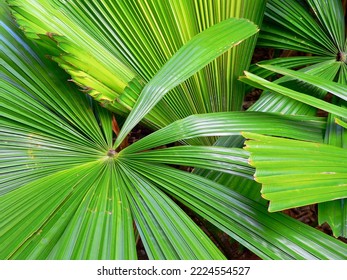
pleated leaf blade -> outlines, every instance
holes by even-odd
[[[258,32],[257,26],[247,20],[243,19],[230,18],[230,19],[218,23],[195,36],[186,44],[177,51],[171,58],[146,85],[126,120],[114,145],[116,147],[120,144],[135,125],[140,122],[143,117],[153,108],[166,93],[184,81],[207,64],[219,56],[231,47],[237,44]]]
[[[259,112],[225,112],[223,113],[215,113],[195,115],[177,121],[160,130],[153,133],[136,142],[122,151],[122,153],[133,153],[139,151],[148,149],[186,139],[210,136],[217,136],[240,135],[241,131],[259,132],[272,135],[292,137],[297,137],[304,140],[315,141],[322,141],[323,133],[322,129],[325,127],[325,120],[321,118],[305,116],[290,116],[273,113]]]
[[[270,200],[269,211],[275,211],[347,197],[347,186],[346,181],[347,175],[345,164],[347,157],[347,153],[344,149],[330,145],[279,138],[248,133],[243,133],[245,137],[251,139],[246,141],[245,148],[251,155],[249,160],[251,165],[256,167],[255,180],[262,184],[262,194],[264,198]]]
[[[347,255],[347,245],[317,230],[281,213],[269,213],[264,205],[241,195],[227,186],[223,186],[205,178],[179,170],[156,164],[149,164],[141,161],[129,160],[127,165],[143,176],[158,184],[162,190],[169,193],[181,202],[215,225],[236,240],[264,259],[345,259]]]

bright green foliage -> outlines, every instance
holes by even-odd
[[[298,156],[296,164],[287,158],[292,163],[289,168],[286,163],[279,167],[282,171],[271,173],[271,165],[264,166],[266,159],[257,157],[265,151],[261,148],[256,149],[251,154],[255,165],[259,167],[259,174],[270,174],[265,177],[257,176],[257,180],[264,184],[262,191],[265,197],[270,199],[273,210],[326,201],[319,204],[319,223],[328,222],[336,236],[346,236],[347,229],[345,200],[330,201],[339,198],[347,197],[347,192],[343,188],[345,181],[342,174],[346,172],[336,165],[343,165],[342,159],[346,145],[346,133],[343,119],[347,117],[345,104],[346,96],[346,45],[345,20],[341,0],[325,1],[314,0],[298,1],[270,0],[267,5],[265,20],[258,44],[262,46],[305,52],[314,55],[275,59],[260,64],[261,68],[252,68],[253,72],[266,78],[272,71],[286,76],[273,82],[267,81],[250,73],[241,79],[250,84],[267,90],[253,109],[260,109],[265,110],[276,105],[284,112],[289,108],[298,108],[295,113],[306,114],[316,114],[314,108],[318,108],[329,113],[324,143],[329,144],[324,149],[331,149],[331,153],[324,154],[323,146],[312,144],[310,149],[305,152],[293,149],[292,144],[297,142],[285,142],[288,146],[283,145],[283,151],[290,150]],[[300,196],[304,191],[306,183],[310,185],[310,191],[306,192],[305,199],[295,198],[290,194],[296,192]],[[268,157],[279,156],[275,147],[281,140],[274,140],[273,150],[266,152]],[[300,178],[301,184],[288,183],[289,176]],[[310,153],[321,154],[320,161],[311,161]],[[301,174],[308,162],[313,169],[305,175]],[[331,102],[319,100],[326,97],[328,92],[333,95]],[[297,71],[287,69],[310,65]],[[278,194],[266,195],[270,188]],[[330,157],[335,150],[340,152],[334,158]],[[326,177],[318,174],[324,174],[331,177]],[[339,179],[333,178],[340,175]]]
[[[116,148],[131,130],[155,105],[163,96],[176,86],[180,84],[215,58],[219,56],[232,46],[238,44],[243,40],[254,34],[258,30],[251,23],[242,19],[231,18],[215,25],[207,29],[194,37],[185,45],[174,54],[170,59],[158,72],[153,78],[144,88],[135,105],[127,118],[117,139],[115,145]]]
[[[253,139],[245,142],[245,149],[251,153],[250,159],[250,164],[256,167],[255,179],[262,183],[262,191],[263,197],[271,201],[269,208],[270,211],[275,211],[346,197],[347,187],[346,180],[347,176],[345,165],[347,155],[347,151],[339,147],[335,147],[330,145],[264,136],[254,134],[244,133],[244,137]],[[296,168],[300,165],[300,169]]]
[[[347,109],[330,103],[304,93],[296,91],[273,82],[268,81],[253,74],[245,71],[245,77],[242,77],[239,79],[245,82],[256,87],[282,94],[288,97],[301,102],[308,105],[313,106],[320,109],[336,115],[343,118],[347,118]],[[318,81],[318,85],[324,83],[324,80],[316,76],[316,80]],[[274,68],[266,66],[267,68],[274,69]],[[314,78],[312,75],[312,79]]]
[[[145,244],[149,244],[148,253],[152,258],[215,259],[224,258],[212,243],[181,209],[174,205],[166,195],[157,190],[159,196],[155,205],[150,202],[144,218],[136,215],[138,201],[148,198],[148,193],[141,194],[142,188],[155,187],[149,183],[139,183],[136,192],[133,184],[128,184],[129,175],[118,174],[125,168],[108,153],[112,146],[112,119],[110,114],[94,105],[86,96],[67,85],[62,84],[54,64],[37,56],[40,52],[36,47],[24,41],[21,35],[13,33],[15,26],[5,18],[1,25],[3,37],[1,43],[5,66],[0,84],[1,94],[1,191],[6,194],[1,197],[1,258],[115,259],[131,259],[136,258],[133,218],[138,224],[138,228]],[[156,222],[154,217],[162,217],[160,223],[164,226],[174,221],[179,231],[173,232],[167,228],[163,230],[153,226],[151,233],[146,233],[145,226],[139,226],[145,221],[150,224]],[[167,212],[173,211],[176,216],[148,215],[157,208]],[[193,243],[181,242],[178,237],[191,239]],[[167,247],[171,242],[175,245],[175,250]],[[189,246],[200,246],[200,250]]]
[[[293,68],[304,67],[298,72],[305,72],[329,80],[342,81],[346,76],[346,64],[343,60],[343,49],[346,41],[345,34],[344,16],[342,12],[342,5],[340,0],[325,1],[273,0],[267,1],[267,7],[261,33],[257,42],[258,46],[276,48],[301,52],[306,52],[311,55],[305,56],[297,56],[276,58],[272,60],[261,62],[262,65],[276,65],[288,68]],[[265,93],[252,109],[257,110],[259,109],[268,111],[272,108],[279,108],[283,113],[310,114],[314,114],[317,112],[310,106],[302,103],[275,93],[275,91],[270,94]],[[276,80],[275,82],[297,91],[316,96],[314,88],[305,84],[294,81],[286,77]],[[258,75],[264,77],[271,75],[271,71],[261,68],[253,66],[250,72]],[[326,92],[319,94],[320,99],[324,97]],[[324,25],[329,21],[329,25]],[[314,10],[314,14],[310,13]]]
[[[345,40],[345,28],[343,11],[341,1],[337,0],[328,1],[312,0],[299,1],[295,0],[283,1],[285,0],[269,0],[267,5],[266,18],[263,25],[262,32],[263,32],[258,44],[262,46],[273,46],[277,48],[303,51],[317,55],[324,56],[331,56],[335,57],[339,51],[343,51]],[[304,7],[301,2],[306,2]],[[314,16],[311,15],[313,10]]]
[[[230,18],[247,16],[260,24],[265,1],[221,1],[216,7],[212,1],[137,1],[131,6],[128,1],[10,1],[11,7],[19,25],[25,30],[28,40],[11,20],[5,2],[0,3],[0,77],[0,259],[137,259],[136,242],[140,238],[150,259],[225,259],[224,255],[179,205],[187,207],[264,259],[344,259],[347,255],[347,245],[311,227],[280,213],[268,213],[266,204],[254,194],[260,186],[251,180],[254,169],[248,163],[249,152],[238,147],[242,142],[241,132],[255,133],[322,143],[329,120],[313,116],[292,116],[268,112],[225,112],[240,108],[244,94],[243,87],[235,78],[248,66],[254,40],[249,40],[229,50],[233,46],[257,32],[256,25],[247,20]],[[118,145],[143,116],[145,123],[158,130],[128,146]],[[120,135],[115,127],[115,111],[124,116],[134,108]],[[197,167],[196,174],[177,169],[170,165]],[[70,76],[90,94],[81,93],[74,84],[66,82]],[[214,146],[203,145],[220,136]],[[143,18],[144,25],[136,24],[135,18]],[[172,142],[183,144],[168,148]],[[191,50],[199,57],[188,55]],[[66,71],[61,71],[56,62]],[[45,59],[47,53],[52,60]],[[202,49],[195,53],[200,44]],[[232,29],[235,33],[226,35]]]
[[[257,32],[257,26],[246,20],[236,21],[232,17],[249,19],[261,25],[266,0],[251,1],[247,0],[223,1],[216,3],[212,1],[133,1],[130,5],[129,1],[75,1],[71,2],[55,0],[45,1],[25,1],[9,0],[10,5],[18,23],[25,31],[27,35],[46,47],[48,53],[54,56],[54,60],[71,75],[73,80],[105,107],[119,114],[128,113],[133,107],[145,84],[156,75],[155,79],[146,87],[147,95],[157,91],[158,97],[155,102],[159,102],[154,108],[140,106],[144,112],[137,117],[137,122],[147,113],[142,121],[153,128],[162,127],[176,120],[193,114],[235,110],[241,110],[245,86],[236,79],[249,65],[255,43],[255,36],[240,44],[244,40]],[[176,52],[195,36],[215,25],[216,30],[213,37],[201,35],[196,40],[198,47],[187,47],[180,50],[180,55]],[[215,44],[215,52],[208,52],[201,47]],[[184,83],[180,84],[212,60],[212,62]],[[176,58],[166,65],[166,70],[160,70],[174,54]],[[172,91],[160,101],[160,97],[166,90]],[[172,71],[167,77],[163,74],[168,70]],[[233,49],[227,50],[233,45],[240,45]],[[220,25],[216,24],[229,19]]]

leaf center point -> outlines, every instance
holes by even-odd
[[[113,158],[117,156],[118,154],[114,149],[110,149],[107,153],[107,156],[111,158]]]
[[[345,52],[339,52],[337,56],[337,61],[339,61],[343,62],[347,64],[347,53]]]

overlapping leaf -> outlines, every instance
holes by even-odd
[[[215,136],[238,135],[245,130],[254,132],[261,131],[266,134],[275,135],[285,135],[288,137],[297,137],[301,139],[316,141],[321,141],[322,137],[321,132],[325,125],[324,119],[315,117],[303,116],[289,116],[272,113],[246,112],[226,112],[224,113],[215,113],[198,115],[194,115],[184,119],[175,122],[160,130],[155,132],[130,146],[122,151],[122,153],[132,153],[143,150],[152,148],[184,139],[187,139],[206,136]]]
[[[231,18],[215,25],[207,29],[194,37],[185,45],[164,65],[147,85],[146,85],[128,117],[116,141],[115,146],[117,147],[134,126],[148,113],[163,96],[176,86],[180,84],[193,74],[199,70],[214,59],[219,56],[232,46],[238,44],[243,40],[256,33],[258,28],[250,22],[240,19]]]
[[[270,70],[286,75],[285,79],[293,78],[301,81],[297,82],[304,87],[311,87],[314,91],[319,90],[324,94],[318,97],[322,98],[326,92],[334,93],[333,104],[337,107],[341,106],[339,99],[345,99],[345,87],[346,82],[345,73],[345,55],[346,51],[345,22],[341,1],[317,1],[313,0],[301,1],[290,1],[272,0],[268,2],[264,29],[260,36],[259,45],[309,53],[308,56],[304,56],[286,59],[280,58],[266,62],[265,70],[257,68],[254,72],[264,76],[271,74]],[[318,214],[320,223],[328,222],[336,236],[345,236],[346,232],[345,211],[343,199],[318,205],[319,210]],[[344,147],[344,129],[334,121],[343,125],[343,121],[327,108],[323,104],[320,108],[329,112],[328,123],[325,140],[327,144]],[[280,98],[275,94],[266,93],[254,107],[264,109],[281,102],[283,107],[288,107],[296,102],[298,111],[305,112],[299,108],[304,106],[294,100],[290,101],[284,96]],[[316,73],[311,72],[307,75],[301,71],[292,71],[282,67],[297,67],[301,63],[313,64],[318,58],[326,61],[324,72]],[[322,105],[307,100],[306,104],[318,107]],[[290,86],[284,82],[283,86]],[[273,63],[281,67],[271,65]],[[310,94],[310,90],[305,93]],[[302,89],[296,90],[302,92]],[[292,60],[296,65],[292,64]]]
[[[318,16],[320,22],[317,22],[311,15],[309,9],[305,8],[298,0],[269,0],[267,6],[266,15],[266,19],[263,26],[263,31],[257,44],[265,47],[271,46],[282,49],[298,50],[323,56],[327,56],[336,57],[342,42],[344,44],[342,25],[338,23],[343,21],[341,1],[337,0],[325,1],[323,5],[322,1],[307,1],[310,5],[312,9]],[[324,25],[329,21],[330,25]]]
[[[45,46],[47,50],[62,67],[72,75],[73,80],[108,109],[124,114],[131,110],[143,87],[176,52],[196,35],[222,21],[232,18],[247,18],[260,25],[262,21],[266,1],[236,1],[233,7],[229,7],[229,1],[221,1],[219,10],[209,1],[184,2],[185,8],[178,1],[136,1],[130,5],[127,1],[105,1],[101,2],[85,1],[76,2],[52,0],[44,2],[40,1],[25,1],[9,0],[10,5],[17,21],[31,38],[38,39],[38,43]],[[244,85],[235,79],[249,66],[255,42],[254,36],[234,49],[227,52],[183,84],[174,89],[148,113],[142,121],[153,128],[162,127],[176,120],[193,114],[219,111],[240,110],[244,94]],[[243,30],[230,31],[219,36],[226,39],[235,35],[236,43],[250,35],[248,31],[241,35],[240,40],[236,38]],[[49,42],[51,38],[58,45],[59,50]],[[184,58],[179,64],[188,63]],[[161,114],[164,110],[168,114]],[[235,63],[230,63],[235,59]]]
[[[107,150],[110,143],[104,136],[99,126],[98,121],[93,113],[93,108],[85,95],[63,81],[67,77],[57,69],[53,63],[43,58],[39,49],[24,39],[19,33],[14,31],[17,27],[10,21],[8,13],[2,8],[2,16],[0,24],[1,33],[0,44],[1,61],[0,86],[1,91],[0,100],[0,138],[1,142],[0,169],[1,194],[8,192],[23,184],[64,169],[95,160]],[[107,116],[110,122],[110,117],[107,112],[103,112]],[[102,122],[107,129],[106,120]]]
[[[159,165],[147,164],[143,162],[130,161],[126,163],[135,171],[157,183],[161,189],[165,190],[209,221],[227,233],[232,237],[264,259],[345,259],[347,255],[347,246],[304,224],[280,213],[269,214],[265,206],[243,196],[226,186],[221,185],[196,175]]]
[[[256,167],[255,179],[262,184],[262,193],[264,198],[270,200],[269,211],[276,211],[294,207],[346,197],[347,193],[345,161],[346,161],[347,153],[345,149],[324,144],[313,143],[294,140],[270,137],[245,133],[244,136],[251,139],[245,142],[246,147],[245,149],[251,153],[250,160],[251,165]]]
[[[321,1],[302,1],[292,0],[288,1],[278,0],[269,0],[267,6],[264,25],[258,41],[258,46],[264,47],[277,48],[293,51],[293,55],[298,55],[296,51],[308,53],[306,55],[287,58],[281,57],[265,63],[268,64],[273,64],[289,68],[310,65],[321,69],[321,72],[311,72],[311,74],[330,80],[343,79],[345,64],[342,59],[344,51],[341,47],[345,44],[344,32],[343,19],[341,1],[337,0],[321,3]],[[282,107],[282,112],[286,112],[286,107],[291,108],[297,107],[296,111],[301,114],[305,114],[310,110],[310,114],[315,111],[306,106],[285,96],[279,96],[276,94],[264,94],[254,108],[258,108],[264,110],[270,109],[270,107]],[[263,77],[272,74],[267,70],[253,67],[251,72]],[[305,93],[310,94],[310,89]],[[293,83],[287,85],[291,87]],[[317,64],[318,60],[322,61]]]
[[[308,74],[303,72],[295,71],[281,67],[273,65],[261,65],[261,67],[280,74],[288,76],[301,81],[312,85],[324,91],[324,92],[328,92],[344,100],[347,100],[347,86],[343,84],[331,81],[331,80],[324,77],[317,77],[317,75]]]
[[[263,89],[278,93],[296,100],[306,104],[320,109],[344,118],[347,118],[347,109],[343,108],[317,98],[313,97],[301,92],[296,91],[291,89],[266,80],[246,71],[244,77],[241,77],[241,80],[253,86]]]
[[[53,71],[57,70],[51,62],[41,60],[34,52],[35,47],[27,44],[21,35],[10,30],[15,26],[6,19],[7,11],[2,14],[4,21],[2,25],[7,32],[2,41],[2,49],[4,53],[13,51],[16,55],[11,56],[1,73],[4,79],[0,81],[1,94],[1,138],[7,141],[1,147],[2,154],[1,163],[2,186],[4,193],[1,197],[1,258],[48,259],[136,259],[136,251],[133,224],[133,213],[136,213],[136,193],[129,197],[129,190],[143,186],[143,182],[139,181],[137,186],[125,184],[123,176],[119,174],[122,170],[109,152],[112,142],[112,116],[101,108],[94,108],[92,103],[84,94],[66,86],[60,86],[59,76],[54,77]],[[204,233],[195,226],[194,233],[198,237],[193,244],[186,240],[186,247],[176,248],[176,258],[219,258],[223,257]],[[172,250],[159,241],[160,248],[149,249],[153,258],[169,258]],[[194,229],[193,223],[176,205],[175,225],[184,224]],[[187,237],[183,232],[169,233],[166,240],[174,243]],[[153,207],[165,208],[165,202],[157,205],[150,204],[146,206],[149,210],[156,211]],[[138,224],[139,231],[144,232],[148,224]],[[196,253],[193,245],[204,249]],[[148,242],[159,235],[148,236]],[[166,227],[170,222],[170,217],[164,221]],[[174,204],[166,198],[166,203]],[[21,58],[21,53],[27,61]],[[26,70],[30,71],[27,77]]]

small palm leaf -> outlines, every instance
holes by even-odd
[[[288,58],[277,58],[271,61],[266,62],[266,64],[275,64],[286,68],[299,67],[310,65],[305,71],[316,68],[321,70],[311,72],[311,74],[324,78],[331,81],[336,80],[340,81],[345,79],[345,71],[346,65],[344,61],[344,55],[345,51],[344,46],[345,42],[344,21],[343,9],[339,0],[327,1],[323,2],[321,1],[307,0],[303,1],[293,0],[288,1],[280,0],[270,0],[267,4],[263,27],[258,42],[258,46],[263,47],[279,48],[283,50],[292,50],[302,52],[306,52],[308,56],[300,56]],[[299,103],[287,97],[266,93],[260,98],[260,102],[252,109],[258,108],[263,110],[269,107],[282,107],[282,112],[286,112],[290,108],[297,107],[297,113],[303,114],[315,112],[309,107]],[[254,65],[251,72],[265,78],[272,73],[266,70],[257,68]],[[292,87],[298,82],[291,82],[288,86]],[[299,84],[301,91],[305,88]],[[310,89],[305,92],[310,95]]]
[[[282,49],[288,49],[301,51],[318,55],[335,57],[345,42],[344,37],[344,24],[340,24],[344,21],[342,10],[341,1],[337,0],[327,1],[306,0],[307,3],[318,18],[319,22],[311,15],[309,10],[296,0],[269,0],[267,6],[265,21],[262,28],[263,32],[259,39],[258,46],[271,46]]]

